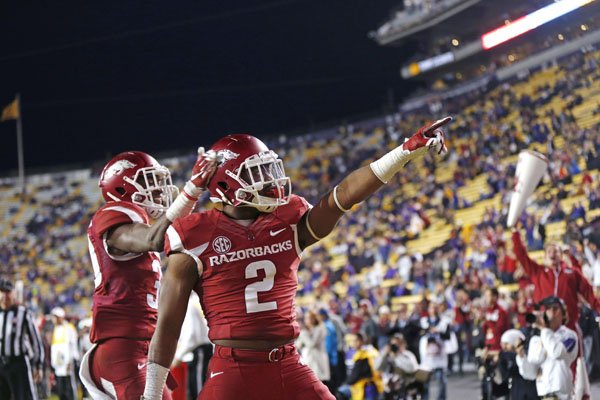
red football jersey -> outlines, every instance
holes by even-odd
[[[299,332],[295,310],[295,297],[297,289],[297,272],[301,253],[298,242],[296,225],[311,206],[303,198],[292,195],[289,204],[277,208],[274,212],[262,214],[248,227],[241,225],[217,210],[194,213],[178,220],[167,230],[166,253],[182,252],[191,256],[204,270],[194,290],[198,293],[209,327],[210,340],[223,339],[283,340],[297,337]]]
[[[159,255],[154,252],[117,255],[109,255],[106,240],[106,231],[116,226],[135,222],[149,224],[148,214],[139,206],[126,202],[109,202],[98,210],[93,217],[88,229],[89,251],[94,271],[93,321],[90,336],[92,342],[116,337],[138,339],[151,339],[156,326],[159,288],[161,276],[161,267]]]

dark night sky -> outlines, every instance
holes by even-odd
[[[312,125],[381,109],[391,88],[398,101],[408,90],[407,84],[399,78],[398,67],[410,54],[404,48],[380,48],[366,34],[382,21],[400,0],[365,0],[199,1],[127,1],[111,2],[89,1],[4,1],[0,11],[0,107],[8,104],[18,90],[23,98],[26,167],[53,166],[105,159],[111,154],[130,149],[139,149],[154,153],[174,149],[192,149],[199,145],[210,145],[215,138],[234,132],[251,132],[258,136],[307,129]],[[17,165],[14,121],[1,124],[0,170],[3,176]]]

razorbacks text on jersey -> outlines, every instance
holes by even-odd
[[[191,256],[204,270],[194,290],[198,293],[209,327],[210,340],[225,339],[244,339],[283,340],[297,337],[299,332],[295,310],[295,297],[297,289],[297,273],[301,252],[298,242],[296,226],[310,206],[303,198],[292,195],[289,204],[277,208],[274,212],[262,214],[248,227],[241,225],[217,210],[195,213],[175,221],[167,231],[165,250],[167,255],[178,252]]]
[[[107,231],[116,226],[135,222],[149,224],[148,214],[139,206],[126,202],[109,202],[95,213],[88,228],[88,237],[89,251],[94,271],[95,290],[93,296],[93,321],[89,339],[94,343],[110,338],[151,339],[156,327],[159,289],[161,276],[161,266],[159,256],[153,252],[119,255],[109,255],[106,239]]]

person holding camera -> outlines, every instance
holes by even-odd
[[[415,381],[414,375],[419,366],[416,356],[411,351],[407,350],[407,344],[403,335],[397,332],[390,340],[389,344],[385,345],[380,355],[375,362],[375,368],[381,372],[384,385],[384,400],[393,400],[405,398],[407,387]]]
[[[525,352],[530,338],[522,331],[515,329],[510,329],[505,331],[501,338],[501,345],[502,349],[499,354],[497,363],[502,377],[502,382],[494,391],[495,396],[507,396],[506,399],[519,400],[537,400],[538,398],[535,379],[525,379],[519,372],[519,368],[516,362],[517,347],[525,343]]]
[[[573,398],[573,377],[570,366],[577,356],[578,350],[578,336],[576,332],[566,326],[567,322],[567,308],[562,298],[551,296],[542,301],[543,313],[539,315],[538,322],[540,329],[540,335],[532,337],[530,341],[528,350],[526,353],[523,339],[516,347],[517,353],[516,360],[521,376],[526,379],[535,379],[538,396],[545,400],[560,400]]]

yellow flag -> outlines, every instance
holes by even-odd
[[[9,120],[15,120],[19,118],[19,101],[20,100],[16,99],[4,108],[0,117],[0,122],[6,121]]]

